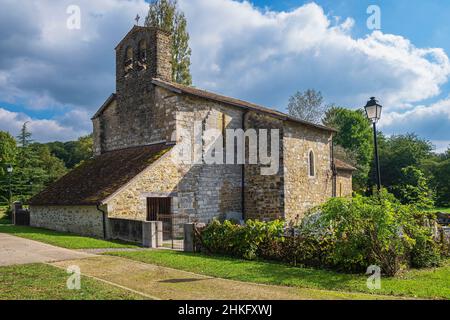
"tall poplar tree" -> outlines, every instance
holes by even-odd
[[[145,26],[156,27],[171,33],[172,37],[172,80],[175,82],[186,85],[192,85],[192,78],[190,72],[190,62],[191,51],[189,44],[189,34],[187,30],[187,21],[183,12],[178,9],[177,2],[176,0],[152,0],[149,6],[149,11],[145,22]]]

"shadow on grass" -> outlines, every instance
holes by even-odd
[[[161,280],[158,282],[163,283],[174,283],[172,284],[180,283],[184,283],[197,282],[207,280],[206,278],[204,279],[194,278],[190,278],[192,279],[173,279]]]
[[[206,255],[195,253],[189,253],[170,251],[157,251],[153,250],[144,252],[131,252],[109,253],[107,255],[115,255],[140,261],[188,271],[200,274],[222,278],[256,283],[320,289],[348,291],[350,287],[354,290],[356,289],[361,292],[370,293],[366,286],[366,277],[360,275],[339,273],[332,271],[317,269],[297,267],[278,262],[268,261],[251,261],[216,255]]]

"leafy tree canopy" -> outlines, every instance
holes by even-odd
[[[421,170],[413,166],[409,166],[402,169],[401,170],[402,175],[398,184],[391,188],[395,196],[404,204],[413,204],[418,206],[419,208],[426,209],[432,208],[434,204],[432,191],[429,186],[429,181]]]
[[[324,116],[326,111],[331,107],[324,104],[324,100],[321,92],[313,89],[309,89],[304,92],[297,91],[294,95],[290,97],[288,105],[288,111],[290,115],[299,119],[315,123],[320,123]]]
[[[189,34],[187,30],[187,21],[183,12],[178,9],[176,0],[152,0],[149,6],[149,10],[145,25],[148,26],[157,27],[172,34],[172,80],[178,83],[186,85],[192,85],[192,78],[190,72],[190,62],[191,51],[189,44]]]
[[[356,167],[358,170],[354,176],[354,187],[356,190],[365,189],[367,182],[370,168],[370,164],[373,159],[373,134],[370,124],[362,110],[351,110],[341,107],[334,106],[326,112],[323,123],[338,130],[338,132],[335,136],[334,143],[346,150],[349,155],[356,159]]]
[[[427,140],[419,138],[416,134],[410,134],[396,135],[387,138],[381,137],[379,147],[381,174],[382,184],[387,187],[399,184],[402,180],[403,176],[402,169],[411,166],[418,168],[422,168],[424,161],[432,157],[433,145]],[[375,175],[371,175],[373,184]],[[375,170],[373,165],[372,172],[376,171]]]

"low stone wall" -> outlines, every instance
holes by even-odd
[[[336,196],[339,197],[352,197],[353,192],[352,179],[352,171],[339,170],[337,171],[336,182]]]
[[[103,238],[103,215],[96,207],[92,206],[30,206],[30,226],[64,232],[68,232],[81,235]]]
[[[143,221],[132,220],[118,219],[112,219],[108,219],[109,227],[108,238],[115,240],[121,240],[129,242],[133,242],[142,244],[143,240]]]

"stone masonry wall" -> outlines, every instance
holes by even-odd
[[[175,164],[172,160],[172,151],[169,152],[136,177],[109,199],[107,201],[108,218],[138,220],[145,221],[147,218],[147,205],[146,201],[147,197],[174,197],[172,205],[174,213],[177,213],[177,203],[178,197],[177,188],[181,178],[181,173]]]
[[[169,35],[162,31],[156,29],[139,27],[134,29],[120,44],[116,49],[116,100],[109,105],[99,117],[93,120],[94,130],[94,150],[97,155],[104,152],[141,145],[145,145],[165,141],[170,141],[171,136],[175,129],[173,108],[162,108],[160,101],[165,98],[158,96],[159,92],[152,83],[152,78],[160,78],[167,81],[171,81],[171,40]],[[133,67],[128,70],[126,53],[128,49],[133,49]],[[146,45],[145,60],[141,55],[140,44],[144,41]]]
[[[284,187],[285,191],[285,216],[287,220],[292,220],[301,219],[306,211],[311,208],[324,202],[332,196],[332,191],[333,177],[331,167],[331,133],[293,123],[285,123],[284,138],[284,152],[285,174],[284,179],[285,183]],[[309,152],[313,150],[315,162],[315,176],[309,177]]]
[[[184,164],[180,165],[183,171],[183,178],[180,182],[178,190],[181,194],[188,195],[183,200],[180,210],[185,213],[193,215],[194,220],[201,222],[209,222],[215,218],[242,217],[241,196],[242,165],[224,164]],[[189,132],[190,144],[202,148],[203,153],[210,152],[215,148],[206,149],[207,142],[201,140],[201,135],[195,137],[194,126],[196,121],[200,126],[202,132],[213,129],[225,134],[224,129],[234,129],[242,127],[242,111],[236,108],[225,106],[219,103],[187,96],[178,96],[178,100],[175,104],[177,112],[176,118],[177,126],[177,142],[181,142],[188,138],[183,136],[183,132]],[[223,146],[226,146],[226,138],[223,138]]]
[[[140,220],[146,220],[146,197],[172,197],[172,212],[189,215],[192,221],[209,222],[214,218],[225,218],[231,215],[241,215],[241,188],[242,166],[238,165],[213,165],[186,163],[180,163],[176,157],[177,151],[175,146],[169,153],[152,165],[108,201],[108,217],[113,218]],[[191,144],[194,145],[194,122],[199,120],[202,130],[215,129],[220,130],[233,127],[242,127],[242,114],[240,110],[222,106],[216,103],[180,95],[174,95],[159,86],[156,90],[157,104],[161,109],[173,110],[177,129],[171,138],[179,142],[187,138],[183,136],[182,129],[190,132]],[[197,141],[200,147],[204,145],[203,141]]]
[[[339,197],[351,197],[353,193],[352,180],[352,172],[350,171],[340,170],[338,169],[336,180],[336,196]]]
[[[270,137],[270,129],[278,129],[280,138],[279,145],[280,148],[279,153],[279,169],[277,173],[273,175],[261,175],[261,168],[266,166],[251,164],[245,165],[245,219],[269,220],[280,219],[284,217],[284,195],[283,148],[283,141],[281,140],[283,135],[283,123],[282,121],[257,112],[250,112],[246,115],[245,126],[245,130],[252,129],[258,130],[261,129],[267,129]],[[269,137],[268,142],[268,147],[270,151],[271,142]]]
[[[30,225],[36,227],[82,235],[103,238],[103,214],[93,206],[30,206]]]

